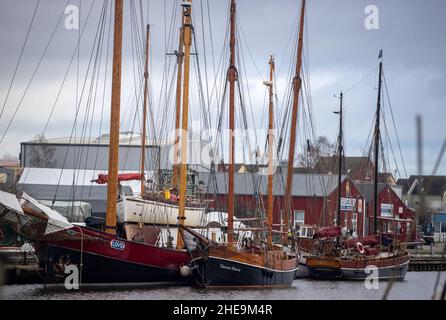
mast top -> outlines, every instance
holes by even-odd
[[[192,1],[186,0],[185,0],[181,3],[181,7],[182,6],[186,8],[188,8],[192,6]]]

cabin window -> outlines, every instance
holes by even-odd
[[[299,225],[304,224],[305,218],[305,211],[301,210],[294,210],[294,225]]]
[[[313,228],[308,228],[307,231],[307,237],[309,238],[313,238]]]

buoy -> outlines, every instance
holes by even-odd
[[[362,254],[364,254],[365,250],[364,251],[364,247],[361,242],[357,242],[356,246],[357,246],[358,251]]]
[[[180,273],[183,277],[187,277],[191,275],[191,271],[190,267],[186,266],[181,266],[180,269]]]

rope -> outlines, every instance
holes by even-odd
[[[392,106],[390,100],[390,98],[387,85],[385,75],[383,70],[383,72],[384,86],[386,90],[386,94],[389,106],[390,111],[391,113],[391,117],[392,121],[396,136],[396,138],[401,159],[404,170],[404,172],[406,177],[408,176],[407,173],[404,161],[404,157],[403,159],[400,143],[400,141],[396,127],[395,119],[394,118]]]
[[[28,82],[17,106],[16,107],[14,112],[8,123],[4,132],[0,140],[0,146],[4,140],[4,139],[18,112],[22,103],[37,72],[43,60],[55,34],[60,23],[64,15],[65,8],[68,4],[70,0],[68,0],[52,32],[44,50],[33,72],[31,77]]]
[[[2,109],[0,113],[0,119],[1,119],[5,109],[14,81],[23,55],[24,50],[26,46],[30,32],[31,32],[32,26],[41,0],[37,0],[37,1],[32,17],[31,21],[26,34],[25,39],[22,45],[22,46],[17,63],[14,70],[12,79],[8,88],[4,103],[3,104]]]

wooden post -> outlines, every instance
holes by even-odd
[[[146,43],[145,54],[145,63],[144,82],[143,117],[142,122],[143,128],[142,132],[141,157],[141,198],[145,193],[145,180],[144,176],[145,170],[145,164],[146,142],[147,129],[146,127],[148,96],[148,75],[149,77],[148,68],[149,59],[150,29],[150,25],[147,25]]]
[[[122,40],[123,18],[123,0],[115,0],[114,34],[113,61],[112,88],[111,106],[110,127],[109,156],[108,181],[107,198],[106,225],[106,232],[116,234],[116,213],[118,190],[119,139],[119,127],[120,109],[121,87],[121,74],[122,52]]]
[[[293,169],[295,148],[298,108],[301,86],[301,77],[300,77],[302,62],[303,40],[304,30],[305,8],[305,0],[302,0],[302,5],[300,17],[300,26],[298,44],[296,69],[293,81],[293,103],[291,117],[290,143],[289,148],[288,159],[287,176],[285,194],[284,214],[285,216],[282,223],[284,224],[284,242],[286,242],[289,223],[289,219],[291,215],[291,205],[292,189]]]
[[[189,96],[189,85],[190,63],[190,58],[192,22],[191,12],[192,10],[191,5],[191,1],[187,2],[183,2],[184,26],[184,73],[182,113],[182,125],[181,148],[180,176],[179,191],[179,224],[184,226],[186,200],[187,182],[187,162],[188,130],[188,118]],[[179,228],[177,243],[177,248],[180,249],[184,247],[184,242]]]

